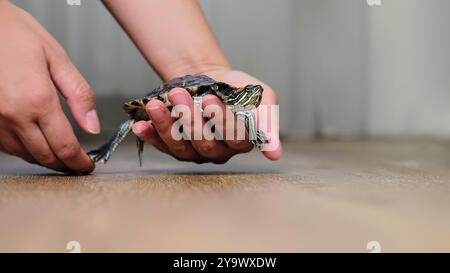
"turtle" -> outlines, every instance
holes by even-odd
[[[215,95],[221,99],[236,116],[240,120],[243,122],[248,132],[249,141],[260,149],[266,142],[265,134],[261,131],[257,130],[255,114],[252,110],[259,106],[261,102],[264,90],[261,85],[247,85],[241,88],[233,86],[224,82],[217,81],[205,75],[194,76],[187,75],[182,77],[176,78],[160,85],[144,97],[132,100],[123,104],[123,110],[129,115],[129,119],[121,124],[110,140],[99,148],[88,153],[89,156],[94,163],[100,162],[105,163],[110,159],[111,155],[130,132],[134,124],[139,121],[146,121],[150,120],[145,108],[146,104],[152,100],[157,99],[161,101],[170,109],[173,107],[168,98],[168,92],[175,88],[182,88],[188,91],[192,97],[196,106],[201,107],[201,97],[210,94]],[[140,165],[142,167],[142,154],[144,146],[144,142],[137,137],[137,146]]]

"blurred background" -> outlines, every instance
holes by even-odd
[[[288,139],[321,138],[414,137],[448,138],[450,134],[450,33],[448,29],[450,22],[450,0],[381,0],[381,6],[371,6],[364,0],[203,0],[201,4],[210,23],[225,52],[235,68],[252,74],[271,85],[278,93],[280,101],[281,135]],[[65,0],[14,0],[16,4],[28,11],[44,25],[66,49],[74,62],[92,86],[98,100],[98,106],[105,133],[109,134],[126,117],[121,110],[122,103],[128,99],[141,96],[161,82],[99,0],[81,0],[81,6],[69,6]]]

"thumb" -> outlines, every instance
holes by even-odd
[[[47,52],[47,56],[49,63],[49,69],[53,82],[57,88],[65,98],[72,114],[79,126],[88,133],[95,134],[100,133],[100,124],[95,104],[95,100],[93,92],[88,83],[74,65],[62,47],[58,45],[56,49],[54,47],[50,53]]]

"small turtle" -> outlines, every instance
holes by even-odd
[[[248,85],[242,88],[234,87],[226,83],[216,81],[206,75],[196,76],[187,75],[183,77],[177,78],[161,85],[145,96],[145,97],[133,100],[124,104],[123,109],[129,115],[130,119],[123,123],[108,142],[99,148],[88,153],[90,157],[95,163],[100,162],[106,163],[119,144],[122,142],[130,131],[134,123],[142,120],[147,121],[150,119],[145,109],[146,104],[153,99],[157,99],[161,101],[170,109],[172,106],[168,98],[168,92],[177,87],[186,89],[191,95],[197,107],[201,105],[201,97],[210,94],[216,95],[236,114],[237,118],[243,121],[249,133],[249,141],[259,148],[267,141],[263,132],[257,130],[255,116],[252,110],[257,107],[261,102],[263,91],[262,85]],[[142,154],[144,142],[137,138],[137,145],[140,163],[142,166]]]

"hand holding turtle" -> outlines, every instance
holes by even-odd
[[[0,1],[0,35],[2,39],[0,50],[0,150],[19,157],[31,163],[39,164],[55,170],[88,173],[94,169],[94,165],[81,148],[66,117],[63,113],[57,93],[58,89],[66,100],[76,121],[88,133],[98,133],[100,128],[95,108],[93,93],[84,79],[71,62],[62,48],[44,28],[27,13],[6,1]]]
[[[133,132],[143,140],[153,145],[160,151],[171,155],[180,160],[201,163],[211,162],[216,163],[225,163],[236,154],[249,152],[255,146],[247,140],[225,139],[218,140],[206,135],[190,140],[176,140],[171,133],[171,131],[175,121],[172,117],[169,111],[163,103],[157,100],[153,100],[148,103],[146,109],[152,121],[140,121],[133,126]],[[242,72],[223,69],[203,73],[219,81],[225,82],[235,86],[245,86],[249,84],[261,84],[264,89],[262,103],[264,105],[276,105],[277,101],[276,95],[270,87],[247,74]],[[178,88],[172,90],[169,94],[169,100],[174,106],[179,105],[187,106],[191,110],[192,116],[192,120],[203,120],[203,125],[208,121],[199,110],[195,108],[194,102],[190,94],[182,89]],[[204,109],[210,106],[218,107],[222,113],[230,111],[218,97],[213,95],[208,95],[202,98],[202,108]],[[277,132],[270,141],[275,144],[274,148],[263,152],[266,157],[272,160],[276,160],[280,158],[281,154],[281,147]],[[221,137],[227,135],[226,130],[228,121],[235,125],[237,121],[228,119],[234,119],[235,115],[224,115],[225,119],[220,127],[215,127]],[[263,123],[268,121],[259,119],[257,123]],[[237,130],[238,126],[234,126],[232,129]],[[208,134],[207,130],[202,134]]]

